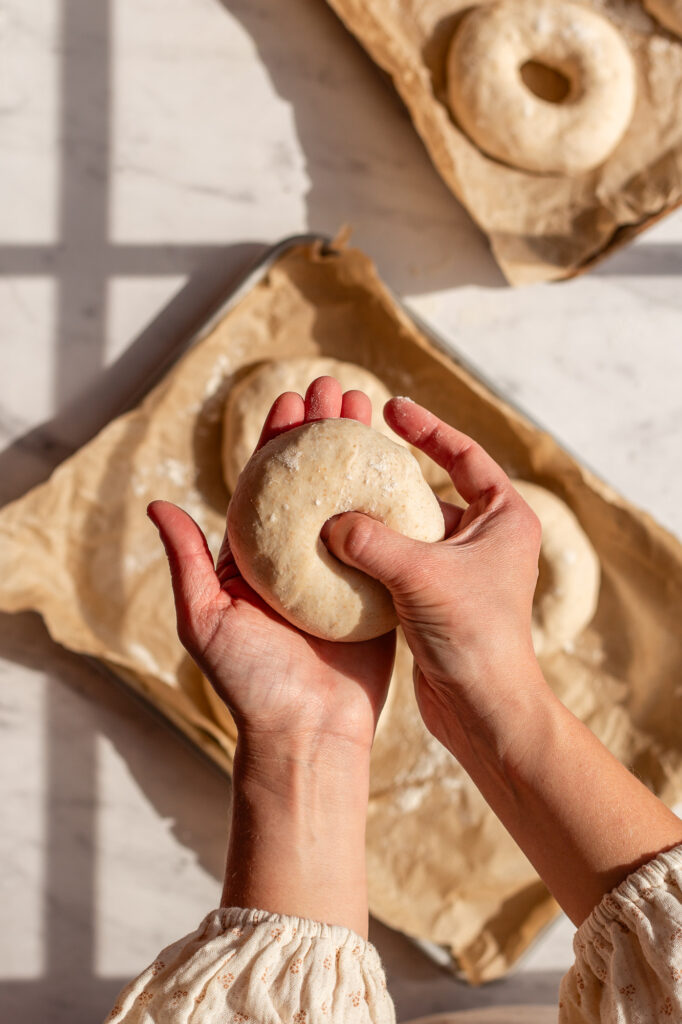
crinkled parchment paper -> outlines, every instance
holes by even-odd
[[[394,393],[408,394],[478,439],[516,477],[533,480],[553,490],[571,505],[600,555],[604,579],[596,618],[574,647],[545,660],[542,667],[562,700],[655,791],[670,801],[682,797],[682,637],[682,549],[674,538],[581,467],[553,440],[496,397],[425,338],[382,286],[370,261],[357,250],[322,252],[318,247],[298,245],[280,258],[259,283],[184,356],[137,408],[115,420],[57,470],[47,482],[0,511],[1,610],[38,609],[56,641],[101,659],[185,731],[212,759],[229,771],[234,747],[234,726],[176,640],[168,571],[161,545],[144,512],[149,499],[165,498],[183,505],[201,525],[215,554],[221,541],[228,495],[221,479],[220,436],[223,399],[234,380],[262,359],[319,353],[355,361],[373,370]],[[412,692],[410,654],[401,640],[391,696],[374,748],[368,830],[371,907],[374,914],[394,927],[450,947],[470,981],[490,980],[508,969],[557,910],[541,882],[458,765],[422,728]]]
[[[596,169],[573,178],[539,175],[510,167],[482,153],[455,122],[447,104],[445,63],[449,42],[471,0],[328,0],[330,5],[379,66],[390,75],[440,175],[489,238],[492,250],[506,278],[513,284],[560,279],[575,275],[682,203],[682,40],[662,29],[645,11],[641,3],[624,0],[584,0],[585,4],[606,15],[621,30],[633,56],[637,70],[638,94],[634,116],[624,138],[606,161]]]

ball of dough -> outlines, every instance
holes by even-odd
[[[644,0],[644,8],[667,29],[672,33],[682,36],[682,0]]]
[[[546,489],[527,481],[513,480],[514,487],[536,514],[542,526],[542,535],[538,581],[534,599],[532,619],[532,633],[535,650],[538,655],[548,655],[570,644],[592,619],[596,610],[600,585],[600,565],[598,556],[573,512],[562,500]]]
[[[224,410],[222,456],[223,474],[228,490],[234,491],[240,473],[255,449],[264,421],[273,402],[282,392],[291,391],[304,395],[310,383],[320,376],[331,376],[337,379],[344,391],[355,389],[365,391],[372,404],[372,427],[402,446],[406,443],[385,424],[382,409],[392,394],[374,374],[359,365],[325,357],[305,357],[269,362],[259,366],[237,383],[228,394]],[[442,469],[421,453],[413,452],[421,467],[425,479],[433,486],[440,484],[447,478]]]
[[[447,65],[448,102],[461,127],[481,150],[512,165],[535,172],[576,175],[598,166],[610,155],[623,136],[632,117],[636,90],[635,64],[619,31],[604,17],[584,5],[565,0],[504,0],[479,5],[466,15],[450,46]],[[528,64],[552,69],[569,82],[568,94],[558,103],[541,98],[523,82]]]
[[[240,477],[228,508],[227,527],[232,553],[243,576],[270,606],[300,629],[322,638],[340,641],[364,640],[384,634],[398,623],[389,592],[377,581],[334,558],[320,538],[320,530],[327,519],[340,512],[354,510],[368,514],[409,537],[423,541],[435,541],[443,538],[444,522],[437,499],[424,480],[418,464],[410,452],[369,427],[351,419],[339,418],[307,423],[275,437],[251,458]]]

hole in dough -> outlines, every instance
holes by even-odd
[[[570,78],[556,68],[539,61],[530,60],[521,65],[519,70],[521,78],[528,89],[537,97],[548,102],[559,104],[567,99],[572,89],[572,83]]]

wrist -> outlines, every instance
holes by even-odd
[[[240,736],[234,763],[232,821],[222,904],[251,907],[347,926],[365,937],[367,933],[367,893],[365,859],[365,834],[369,781],[369,756],[359,756],[356,745],[332,743],[322,740],[311,745],[272,742],[266,747],[261,738]]]
[[[439,688],[447,711],[442,717],[442,741],[459,761],[476,757],[515,758],[526,742],[530,726],[550,709],[554,709],[559,702],[544,678],[532,648],[522,648],[512,651],[506,649],[502,657],[496,656],[480,659]]]
[[[370,748],[341,739],[319,734],[311,736],[289,735],[282,737],[272,733],[265,735],[241,731],[235,753],[233,779],[234,786],[271,795],[291,806],[299,804],[311,808],[316,800],[326,800],[331,807],[344,807],[358,802],[366,810],[369,782]]]

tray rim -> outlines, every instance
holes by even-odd
[[[142,377],[123,402],[116,415],[131,411],[165,375],[183,355],[207,336],[228,313],[232,311],[251,289],[260,283],[274,264],[289,251],[300,246],[317,244],[324,255],[340,253],[346,248],[345,243],[337,245],[333,236],[315,231],[289,235],[270,245],[255,259],[247,261],[243,269],[238,272],[223,295],[209,305],[195,327],[172,344],[152,372]],[[381,277],[381,283],[395,304],[440,353],[471,376],[497,399],[504,403],[536,429],[551,437],[573,459],[599,481],[611,487],[586,460],[505,392],[467,356],[457,349],[456,344],[431,325],[418,313]]]

